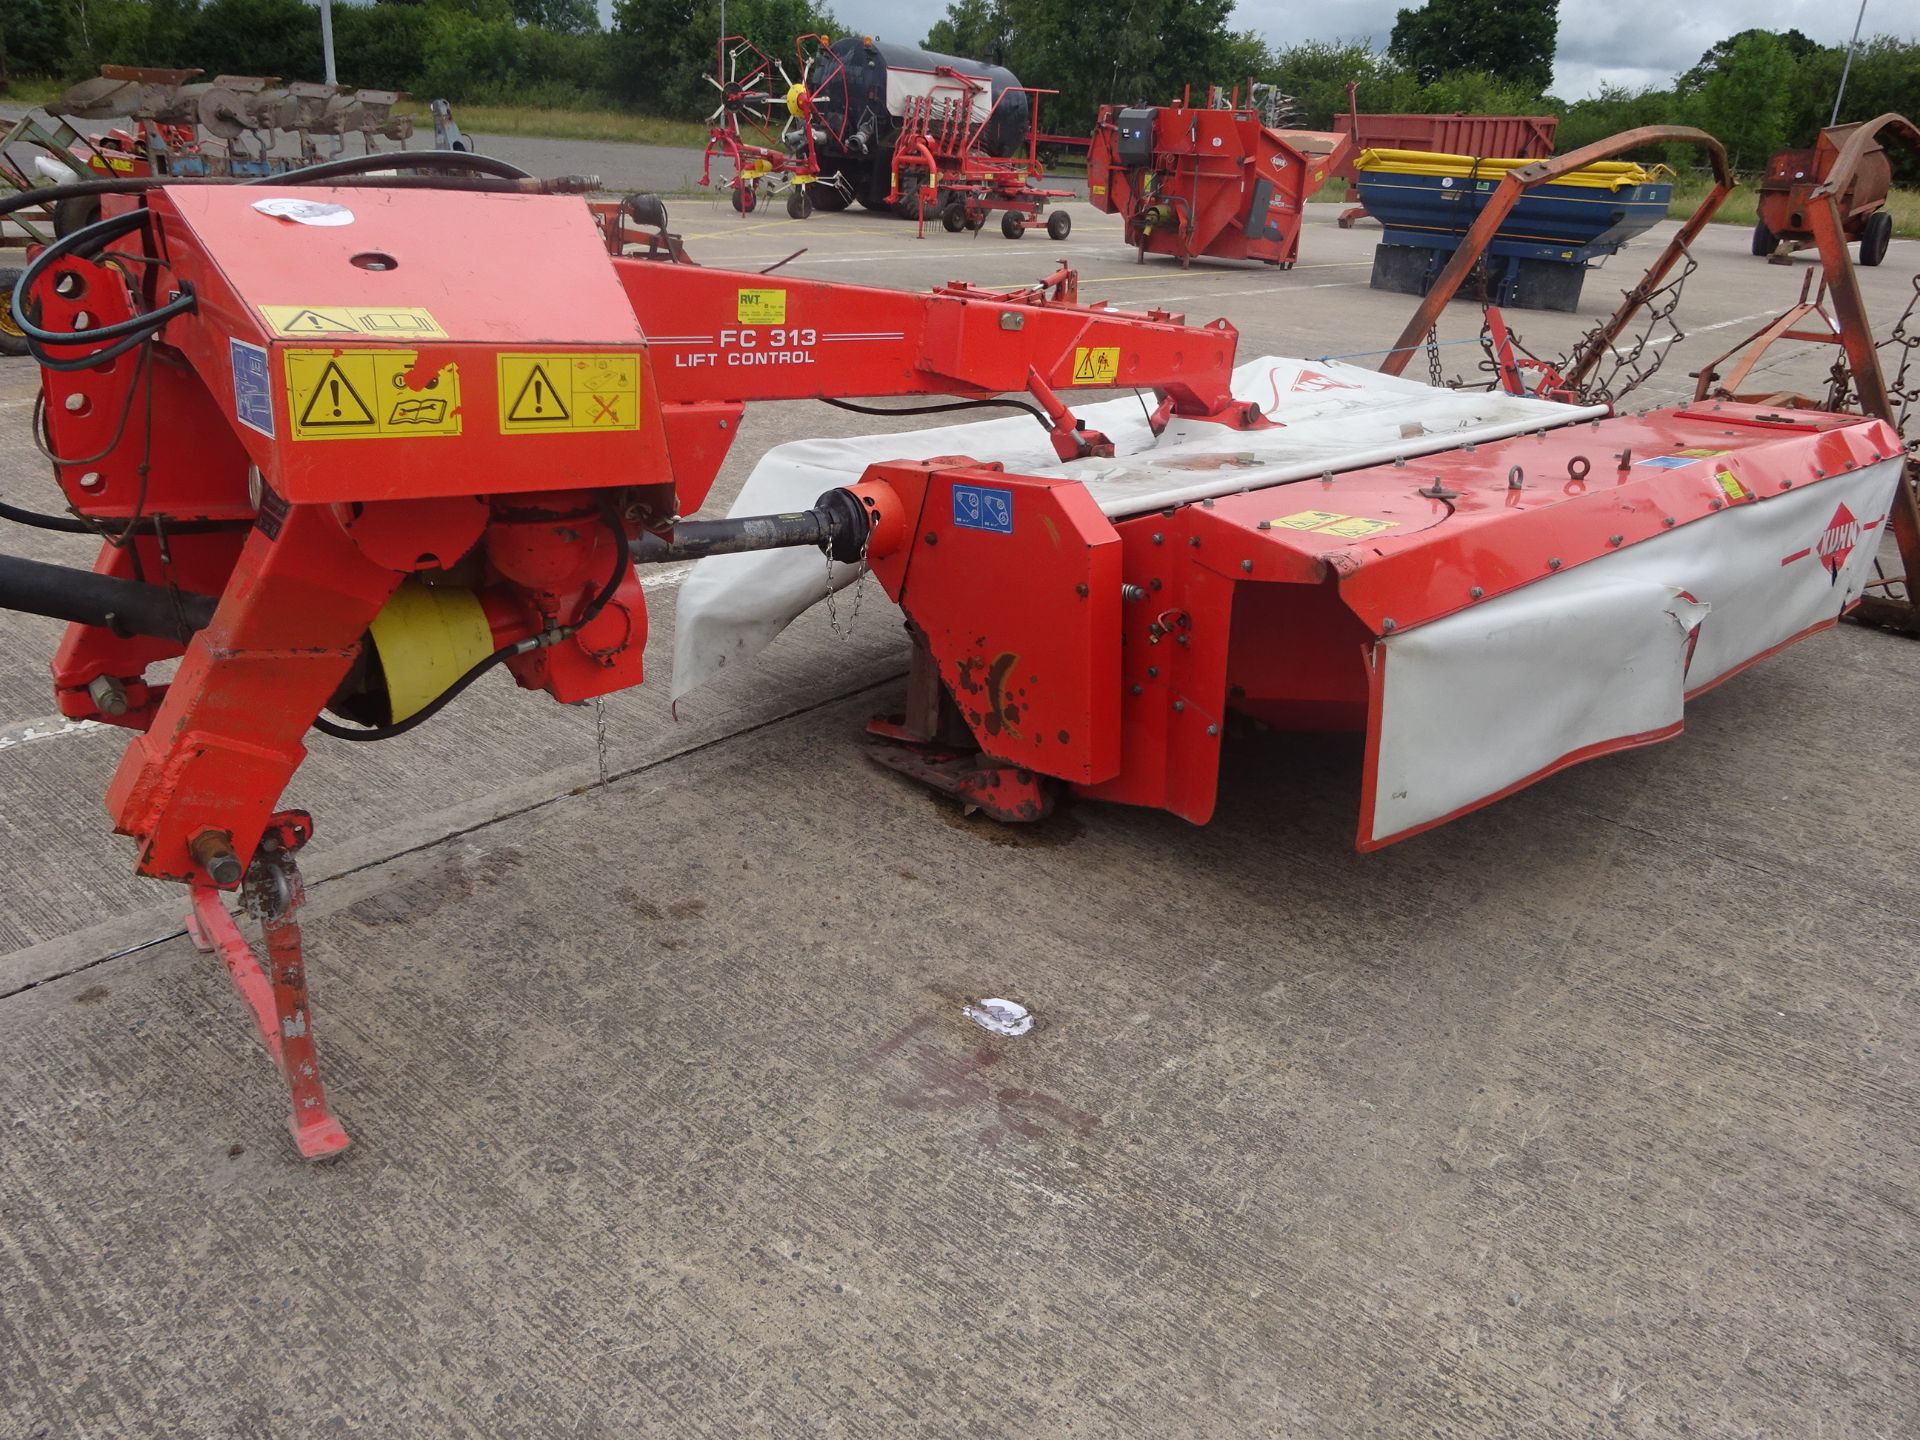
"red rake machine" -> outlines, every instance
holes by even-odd
[[[798,220],[808,218],[814,209],[812,186],[844,183],[823,177],[815,141],[823,119],[803,78],[813,71],[838,67],[826,36],[807,34],[794,41],[798,80],[788,73],[783,62],[771,58],[743,36],[729,36],[719,41],[715,74],[706,78],[721,94],[720,103],[708,117],[709,137],[703,156],[701,187],[709,187],[715,157],[729,164],[733,175],[725,183],[733,210],[743,215],[753,213],[763,201],[784,195],[787,215]],[[841,194],[838,208],[843,208],[848,196]]]
[[[0,605],[69,622],[51,668],[60,711],[131,732],[105,802],[141,873],[190,887],[195,938],[227,965],[289,1087],[294,1144],[312,1159],[348,1144],[321,1085],[305,982],[298,858],[313,821],[281,800],[310,743],[378,743],[427,722],[494,670],[566,704],[641,683],[649,563],[803,560],[818,594],[821,551],[850,573],[866,563],[905,611],[915,650],[908,710],[889,730],[906,767],[1006,817],[1041,813],[1059,789],[1208,819],[1230,712],[1289,728],[1355,727],[1368,733],[1361,846],[1385,845],[1582,758],[1674,733],[1682,699],[1853,608],[1890,504],[1908,566],[1920,560],[1908,463],[1848,270],[1828,269],[1852,387],[1842,400],[1722,393],[1639,415],[1497,394],[1477,396],[1341,366],[1263,360],[1236,370],[1233,327],[1073,302],[1070,283],[1002,293],[953,283],[926,295],[695,266],[670,236],[639,257],[608,254],[637,204],[601,231],[582,201],[484,156],[442,155],[417,176],[375,176],[379,158],[335,163],[268,184],[101,180],[49,192],[99,196],[105,218],[38,250],[17,286],[16,309],[42,372],[42,424],[64,513],[6,506],[0,518],[100,538],[91,571],[0,556]],[[695,521],[749,400],[928,394],[1027,412],[968,449],[892,435],[796,506]],[[1729,189],[1719,147],[1693,131],[1629,136],[1707,143],[1724,179],[1685,238]],[[225,902],[232,891],[263,932],[264,964]],[[1599,359],[1585,351],[1562,372],[1579,393]],[[450,253],[446,233],[492,235],[489,246]],[[1611,335],[1648,301],[1630,293]],[[1463,405],[1493,418],[1463,431]]]
[[[894,147],[888,203],[919,221],[922,230],[931,215],[950,233],[980,230],[994,211],[1001,213],[1000,230],[1006,239],[1020,239],[1030,224],[1043,222],[1049,238],[1064,241],[1071,231],[1071,215],[1062,209],[1045,214],[1049,202],[1073,198],[1071,189],[1047,188],[1039,153],[1040,96],[1057,92],[1026,87],[994,88],[986,78],[941,65],[928,87],[901,102],[901,129]],[[1021,147],[1010,156],[993,155],[985,140],[1002,110],[1017,107],[1025,111],[1027,122]]]

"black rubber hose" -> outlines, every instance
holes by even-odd
[[[533,179],[530,173],[505,161],[476,153],[432,150],[414,151],[400,150],[328,161],[275,175],[253,177],[239,183],[246,185],[302,184],[384,170],[405,169],[465,170],[474,174],[514,180]]]
[[[0,608],[105,628],[121,636],[144,635],[185,644],[212,620],[217,598],[0,554]]]
[[[30,527],[60,533],[102,536],[102,526],[119,526],[119,521],[94,523],[74,516],[50,514],[17,507],[0,500],[0,519]],[[163,527],[168,536],[214,533],[250,528],[254,522],[250,519],[204,520],[172,520],[148,516],[137,521],[134,533],[151,534]]]
[[[128,337],[143,337],[160,329],[173,316],[194,309],[197,303],[190,289],[183,284],[179,297],[158,308],[120,321],[79,331],[59,332],[46,330],[37,323],[38,305],[29,301],[32,284],[51,267],[71,255],[96,255],[107,243],[145,225],[149,214],[143,209],[92,223],[46,246],[22,269],[13,289],[12,310],[15,326],[35,345],[79,346]],[[101,363],[105,355],[85,356],[87,365]]]

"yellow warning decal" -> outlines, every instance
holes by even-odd
[[[261,314],[276,335],[292,338],[446,339],[447,333],[424,307],[352,307],[261,305]]]
[[[1307,510],[1273,520],[1273,525],[1300,531],[1312,531],[1350,539],[1364,538],[1397,527],[1397,522],[1317,510]]]
[[[416,372],[417,351],[381,350],[290,349],[283,352],[284,374],[294,440],[330,440],[459,436],[461,432],[459,375],[456,365],[448,364],[435,373]]]
[[[1677,455],[1695,459],[1716,457],[1729,453],[1724,449],[1692,447],[1678,450],[1673,453]]]
[[[784,288],[744,289],[737,291],[737,321],[742,324],[762,324],[785,325],[787,313],[787,292]]]
[[[497,358],[500,432],[504,435],[591,431],[631,431],[640,428],[639,357],[629,353],[573,353],[501,353]]]
[[[1721,470],[1716,477],[1718,484],[1730,502],[1736,502],[1748,498],[1746,492],[1732,472]]]
[[[1075,385],[1106,385],[1116,383],[1119,368],[1120,348],[1116,346],[1100,347],[1076,347],[1071,383]]]

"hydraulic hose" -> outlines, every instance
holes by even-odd
[[[0,608],[108,629],[121,636],[144,635],[184,644],[211,621],[217,602],[214,597],[102,575],[79,569],[0,554]]]

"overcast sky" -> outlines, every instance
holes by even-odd
[[[1713,43],[1745,27],[1797,28],[1822,44],[1845,45],[1858,9],[1857,0],[1655,0],[1561,0],[1554,92],[1566,100],[1591,95],[1603,81],[1635,87],[1662,84],[1694,63]],[[1403,0],[1323,0],[1311,5],[1292,0],[1239,0],[1232,25],[1257,31],[1271,44],[1283,46],[1303,40],[1371,39],[1383,49]],[[845,25],[883,38],[917,44],[946,9],[945,0],[829,0],[829,6]],[[1920,4],[1913,0],[1868,0],[1863,34],[1892,33],[1907,39],[1920,38]],[[1046,77],[1023,77],[1028,84],[1046,84]]]

